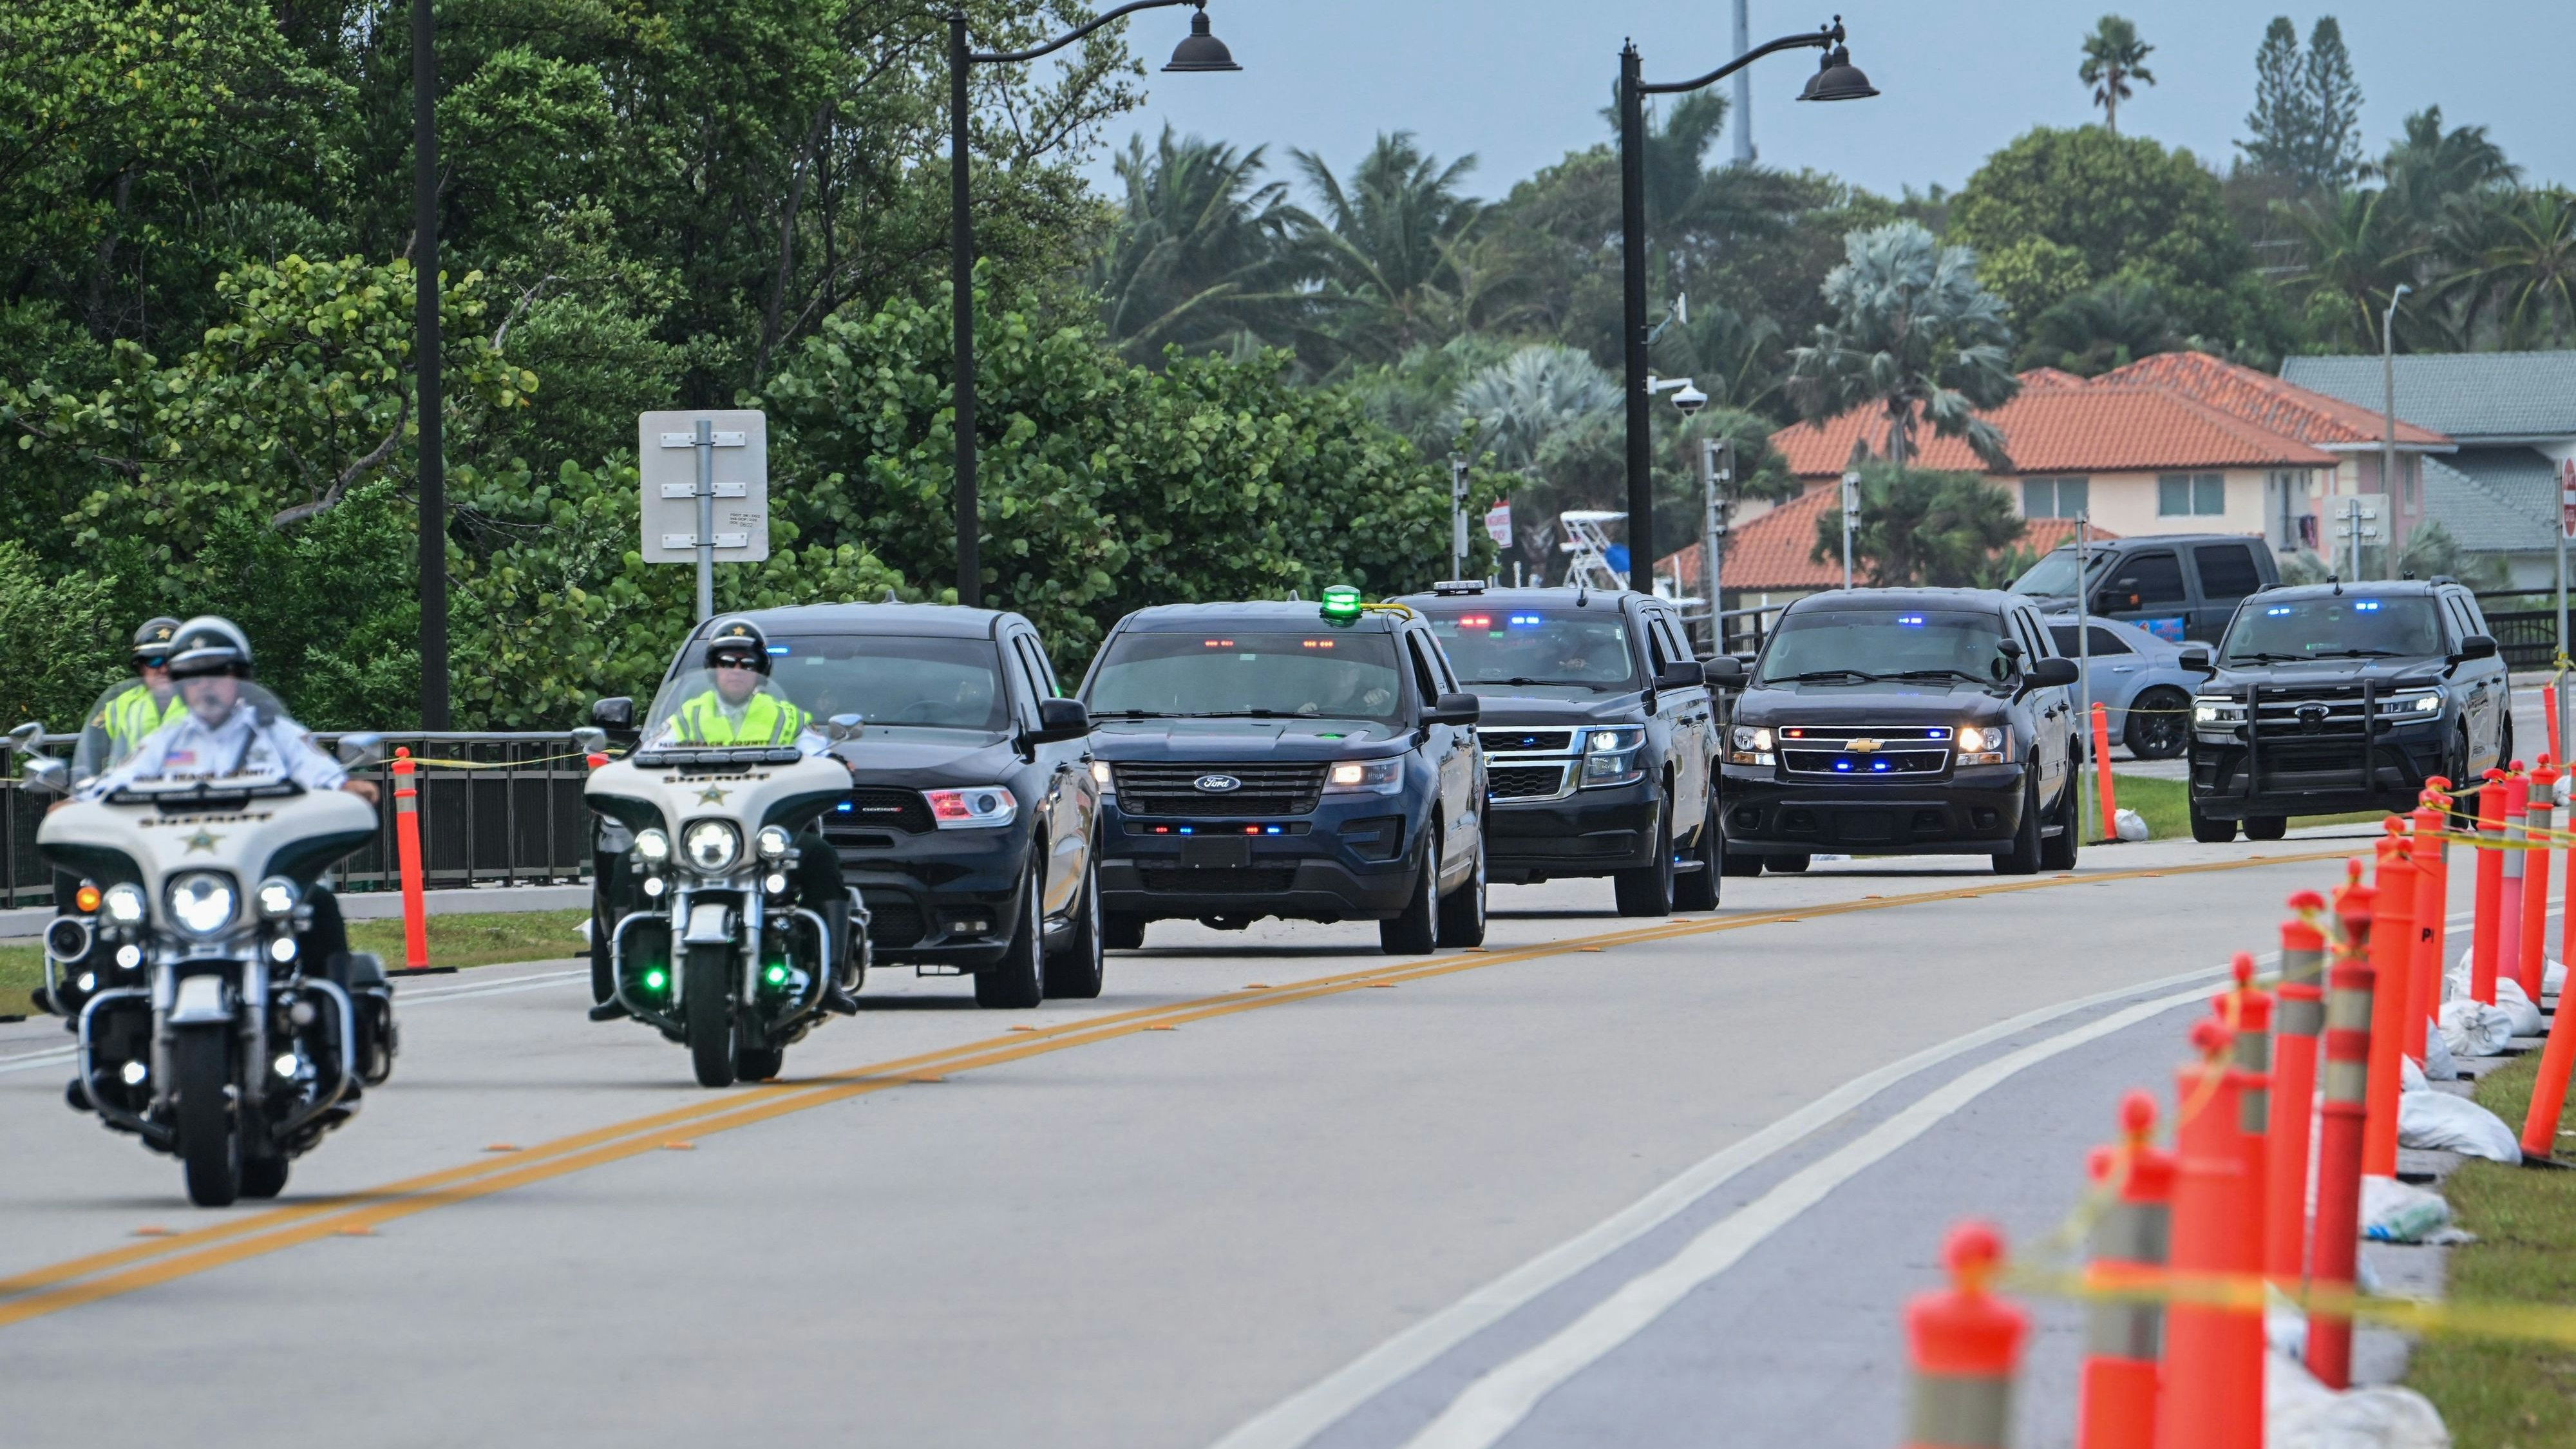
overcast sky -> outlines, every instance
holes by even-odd
[[[1436,156],[1478,155],[1471,191],[1491,199],[1570,149],[1601,141],[1622,38],[1638,40],[1650,82],[1690,79],[1732,56],[1732,0],[1671,4],[1600,0],[1209,0],[1212,26],[1246,68],[1240,75],[1166,75],[1155,71],[1187,28],[1186,10],[1148,12],[1129,23],[1129,47],[1149,65],[1146,105],[1111,127],[1090,174],[1110,189],[1108,151],[1163,127],[1270,149],[1275,172],[1284,172],[1290,147],[1318,152],[1344,175],[1380,131],[1413,130]],[[1884,94],[1873,100],[1835,105],[1793,104],[1815,52],[1784,52],[1752,66],[1754,140],[1764,163],[1827,170],[1886,195],[1936,182],[1956,189],[1988,154],[2034,124],[2074,125],[2097,113],[2076,74],[2081,39],[2102,7],[2056,0],[1840,0],[1854,59]],[[2288,11],[2303,41],[2320,12],[2339,17],[2364,95],[2364,150],[2378,156],[2409,112],[2438,103],[2448,124],[2483,123],[2530,180],[2576,181],[2576,5],[2566,0],[2344,0]],[[2280,0],[2129,0],[2119,6],[2154,48],[2146,63],[2158,80],[2121,108],[2121,130],[2187,148],[2224,169],[2252,102],[2254,50]],[[1780,0],[1750,0],[1755,43],[1824,22],[1837,0],[1802,9]]]

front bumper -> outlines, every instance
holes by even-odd
[[[1516,885],[1562,877],[1592,877],[1652,865],[1660,791],[1652,776],[1627,785],[1576,791],[1560,799],[1526,802],[1490,801],[1484,820],[1489,879]]]
[[[1772,767],[1726,766],[1722,786],[1728,852],[1755,855],[1801,855],[1827,851],[1879,855],[1930,854],[1997,854],[2012,850],[2026,799],[2025,765],[2006,764],[1957,768],[1941,779],[1882,784],[1785,778]]]
[[[2381,728],[2366,738],[2360,733],[2279,736],[2271,734],[2250,742],[2239,728],[2223,738],[2212,733],[2195,733],[2188,753],[2192,801],[2204,816],[2219,819],[2328,814],[2384,810],[2402,812],[2416,808],[2425,778],[2444,772],[2445,724],[2437,720],[2422,724]]]
[[[1027,879],[1030,832],[1025,820],[998,829],[907,832],[825,827],[837,852],[844,882],[858,889],[870,913],[870,938],[876,960],[882,963],[941,966],[972,972],[1000,961],[1024,906],[1020,895]]]
[[[1254,818],[1130,816],[1106,795],[1099,882],[1104,910],[1149,919],[1189,918],[1388,919],[1402,913],[1417,883],[1415,868],[1425,816],[1405,795],[1326,796],[1307,816]]]

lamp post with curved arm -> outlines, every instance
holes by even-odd
[[[1648,350],[1643,97],[1700,90],[1777,51],[1814,47],[1826,52],[1797,99],[1804,101],[1852,100],[1878,95],[1864,74],[1851,64],[1840,16],[1818,31],[1785,36],[1755,47],[1706,75],[1678,83],[1649,83],[1642,78],[1642,58],[1632,41],[1623,48],[1618,93],[1621,152],[1623,284],[1623,343],[1625,364],[1627,525],[1632,581],[1653,576],[1651,402]]]
[[[1041,58],[1086,37],[1111,22],[1138,11],[1187,4],[1197,6],[1190,34],[1178,45],[1164,71],[1182,73],[1240,71],[1226,46],[1212,35],[1202,0],[1132,0],[1065,34],[1028,49],[1010,52],[977,52],[970,49],[967,14],[957,9],[948,15],[951,81],[952,253],[954,328],[953,406],[955,437],[954,467],[959,604],[981,606],[972,280],[974,245],[971,211],[968,73],[973,63],[1012,64]]]

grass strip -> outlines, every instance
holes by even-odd
[[[2113,769],[2117,807],[2136,811],[2148,824],[2151,840],[2190,839],[2187,782],[2121,774],[2115,761]],[[2373,823],[2385,818],[2379,811],[2331,815],[2291,817],[2292,826],[2350,823]],[[2088,823],[2093,802],[2087,799]],[[2086,782],[2089,789],[2093,783],[2088,775]]]
[[[589,912],[577,910],[430,915],[426,924],[430,965],[465,967],[577,956],[585,950],[577,929]],[[33,940],[0,945],[0,1015],[24,1015],[34,1012],[29,993],[43,981],[41,949]],[[389,967],[401,967],[404,955],[403,923],[398,919],[348,922],[352,949],[378,953]]]
[[[2447,1296],[2463,1302],[2540,1304],[2576,1308],[2576,1174],[2470,1161],[2449,1178],[2443,1190],[2460,1225],[2479,1239],[2449,1253]],[[2438,1406],[2459,1449],[2534,1449],[2567,1444],[2576,1418],[2576,1351],[2555,1346],[2446,1335],[2425,1340],[2414,1351],[2407,1381]],[[2534,1051],[2480,1080],[2474,1097],[2518,1132],[2538,1073],[2539,1054]],[[2576,1145],[2576,1135],[2561,1131],[2562,1150]]]

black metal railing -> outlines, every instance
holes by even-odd
[[[591,864],[590,829],[581,793],[588,768],[567,733],[384,733],[387,762],[355,772],[378,783],[382,796],[376,841],[341,864],[336,878],[339,891],[399,890],[390,757],[399,746],[423,762],[416,773],[425,888],[574,883],[588,879]],[[49,802],[22,789],[14,754],[0,783],[0,907],[46,905],[52,902],[52,874],[36,848],[37,827]],[[49,754],[68,755],[77,736],[42,736],[37,747]],[[325,733],[316,740],[325,749],[335,748],[339,736]]]
[[[2557,654],[2558,627],[2557,596],[2555,588],[2477,593],[2479,607],[2506,663],[2512,668],[2539,669],[2551,666]]]

